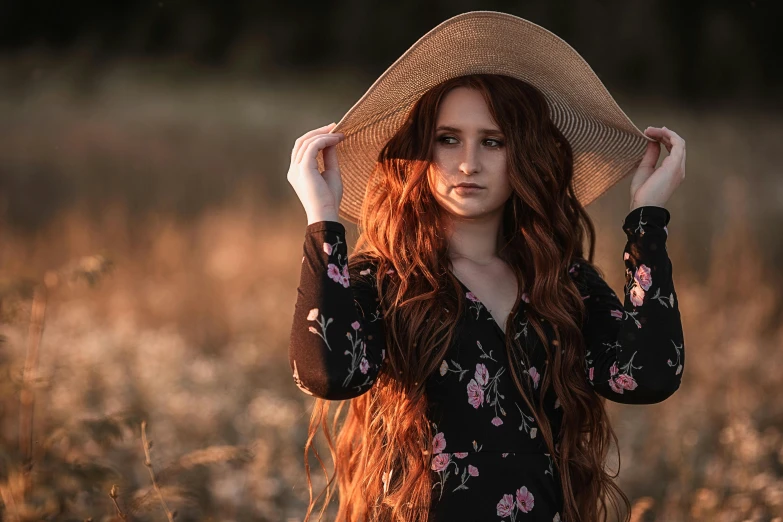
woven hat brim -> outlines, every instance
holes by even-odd
[[[336,147],[344,189],[338,215],[357,224],[365,194],[376,188],[367,184],[381,149],[400,128],[415,102],[429,89],[448,79],[468,74],[487,73],[512,76],[532,84],[545,96],[554,123],[569,141],[574,153],[574,190],[581,205],[587,206],[639,166],[650,138],[637,128],[621,108],[590,66],[567,42],[541,26],[517,16],[495,11],[471,11],[450,18],[426,33],[396,60],[346,113],[330,132],[344,132],[345,138]],[[323,157],[319,152],[317,165],[323,170]]]

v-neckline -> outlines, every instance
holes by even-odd
[[[480,300],[475,292],[472,291],[460,278],[456,276],[453,271],[449,270],[450,273],[455,277],[462,287],[467,293],[471,293],[481,305],[485,309],[489,315],[495,329],[497,333],[499,333],[504,340],[507,332],[499,325],[497,321],[484,302]],[[508,328],[509,320],[507,317],[506,322],[506,328]]]

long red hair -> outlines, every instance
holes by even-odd
[[[438,368],[453,340],[456,323],[463,313],[465,304],[458,280],[452,275],[447,240],[441,233],[443,212],[435,200],[428,182],[439,104],[450,90],[459,86],[479,90],[506,139],[508,174],[513,193],[504,206],[499,256],[513,268],[520,283],[517,303],[524,289],[530,295],[530,324],[546,348],[549,364],[541,382],[543,397],[552,385],[564,411],[560,433],[555,435],[540,405],[534,402],[518,361],[525,355],[509,334],[505,341],[515,384],[534,415],[562,481],[565,504],[561,518],[573,522],[594,522],[607,519],[609,503],[620,516],[620,500],[626,506],[624,520],[629,520],[630,503],[613,478],[604,466],[611,443],[618,444],[603,403],[585,379],[585,346],[580,326],[584,317],[584,305],[574,282],[565,274],[575,258],[592,266],[596,230],[573,190],[573,152],[567,140],[551,120],[545,98],[533,85],[504,75],[479,74],[453,78],[427,91],[411,110],[403,126],[382,149],[372,175],[377,187],[366,195],[358,224],[360,234],[349,262],[349,269],[370,259],[377,265],[376,276],[386,328],[387,359],[374,386],[361,396],[338,403],[330,430],[328,421],[330,401],[315,399],[305,451],[305,464],[311,501],[304,521],[309,522],[314,505],[308,455],[311,448],[327,476],[326,468],[313,442],[319,427],[323,430],[336,469],[324,488],[323,515],[334,492],[332,485],[336,479],[339,490],[338,522],[378,521],[413,522],[426,521],[431,499],[432,480],[430,467],[433,433],[426,414],[425,381]],[[548,320],[557,338],[548,340],[539,319]],[[589,236],[589,256],[583,256],[584,234]],[[393,267],[396,276],[386,274]]]

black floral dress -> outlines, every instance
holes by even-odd
[[[433,456],[430,465],[434,480],[431,521],[560,521],[563,503],[561,485],[554,463],[533,416],[514,385],[504,344],[504,332],[480,300],[462,283],[469,306],[460,320],[457,337],[439,368],[426,382],[430,421],[434,429]],[[582,330],[586,341],[585,378],[598,394],[612,401],[629,404],[655,404],[672,395],[680,385],[684,364],[684,341],[671,264],[666,247],[670,214],[664,207],[644,206],[629,212],[622,225],[627,237],[624,255],[626,281],[622,302],[596,271],[575,260],[568,271],[579,289],[588,311]],[[372,266],[357,266],[349,275],[344,225],[335,221],[319,221],[306,227],[300,282],[290,338],[289,357],[295,383],[304,393],[331,400],[349,399],[370,390],[385,360],[384,327]],[[547,363],[540,339],[528,325],[529,299],[525,293],[513,321],[506,322],[529,356],[524,371],[535,394]],[[551,387],[542,402],[555,435],[562,421],[562,409]]]

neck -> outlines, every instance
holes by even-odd
[[[502,217],[502,211],[495,214],[474,218],[451,217],[447,228],[449,244],[449,258],[454,259],[461,258],[469,260],[481,265],[488,264],[497,259],[497,255]]]

